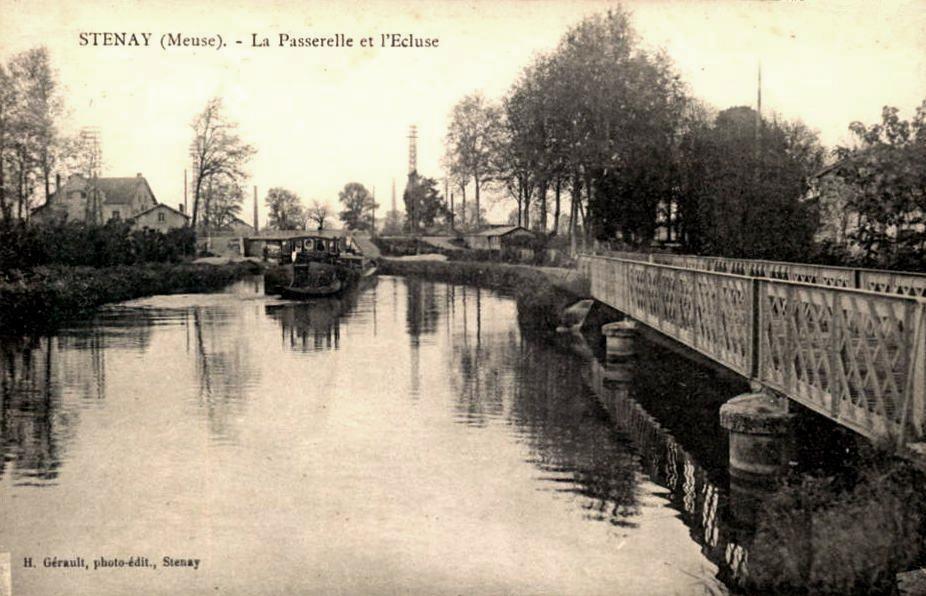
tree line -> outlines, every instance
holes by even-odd
[[[657,239],[687,252],[735,257],[803,260],[824,258],[817,239],[827,217],[824,200],[814,187],[828,157],[839,160],[838,175],[855,190],[853,207],[861,216],[854,236],[871,253],[886,245],[885,237],[896,232],[899,218],[908,229],[924,217],[922,170],[912,166],[924,156],[923,108],[911,124],[897,120],[896,110],[887,109],[884,123],[872,127],[852,124],[860,143],[854,148],[839,148],[829,157],[816,132],[802,123],[758,114],[753,108],[738,106],[717,111],[692,95],[665,53],[643,48],[626,10],[619,8],[583,19],[567,31],[553,50],[528,63],[505,96],[496,101],[475,93],[460,99],[451,112],[445,142],[444,164],[463,209],[462,229],[480,225],[484,191],[513,205],[510,222],[552,235],[567,235],[574,240],[594,239],[633,248],[648,247]],[[924,234],[914,234],[922,250]]]

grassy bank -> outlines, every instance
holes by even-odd
[[[394,259],[382,259],[379,268],[380,273],[390,275],[417,276],[436,281],[477,286],[504,291],[513,295],[518,303],[519,318],[530,319],[530,329],[543,332],[553,332],[560,321],[560,314],[567,305],[588,296],[588,287],[571,270],[535,267],[500,263],[464,261],[410,261]]]
[[[0,331],[11,332],[51,328],[65,320],[86,315],[101,305],[156,294],[209,292],[220,289],[232,282],[259,271],[259,265],[245,262],[223,265],[154,263],[100,268],[59,266],[37,267],[27,272],[9,272],[0,283]]]
[[[898,460],[872,449],[851,478],[795,476],[765,504],[755,540],[750,551],[750,591],[766,593],[811,594],[854,594],[893,593],[898,573],[923,566],[926,552],[926,477],[910,463]]]

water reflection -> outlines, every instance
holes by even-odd
[[[716,591],[716,576],[736,578],[745,553],[723,533],[724,497],[715,477],[642,407],[633,394],[662,372],[641,367],[609,372],[569,349],[538,340],[519,325],[517,303],[487,290],[387,277],[375,286],[337,300],[284,303],[263,297],[260,287],[243,284],[225,295],[156,297],[123,305],[51,338],[0,340],[3,373],[0,377],[0,478],[13,478],[16,489],[41,487],[50,503],[79,494],[94,504],[130,492],[129,506],[154,514],[91,518],[65,531],[54,516],[32,528],[0,529],[0,543],[30,544],[33,529],[42,536],[34,541],[56,546],[93,526],[114,544],[129,534],[143,552],[180,542],[213,556],[201,581],[169,583],[159,592],[245,591],[239,571],[245,562],[264,557],[253,570],[270,592],[297,593],[349,586],[351,592],[421,592],[442,584],[460,592],[618,593]],[[146,453],[144,465],[121,460],[119,453]],[[367,576],[351,563],[358,559],[381,575]],[[29,493],[19,493],[18,512],[28,512]],[[299,574],[285,574],[268,561],[283,561]],[[31,581],[51,586],[56,578],[35,573]],[[542,564],[548,571],[541,577],[523,572]]]
[[[228,333],[228,329],[224,322],[229,314],[223,310],[195,307],[191,311],[194,350],[198,383],[198,404],[205,410],[211,434],[218,441],[235,442],[235,419],[243,413],[249,391],[260,379],[260,370],[252,351],[252,345],[246,336],[239,333]]]
[[[3,364],[0,370],[0,450],[2,454],[0,461],[0,478],[10,465],[14,482],[18,485],[39,486],[52,483],[58,476],[64,446],[73,429],[74,413],[60,408],[61,396],[61,383],[55,367],[56,342],[55,338],[0,337],[0,356]],[[77,374],[74,380],[87,390],[89,395],[97,395],[98,378],[93,377],[99,371],[91,367],[81,367],[87,374]]]
[[[747,576],[747,549],[735,533],[730,531],[724,521],[728,499],[723,483],[711,478],[721,476],[716,469],[710,474],[688,450],[684,448],[662,423],[647,412],[633,396],[646,382],[645,371],[639,370],[639,360],[634,359],[617,362],[602,363],[592,355],[584,344],[584,339],[579,339],[578,352],[585,357],[585,365],[582,370],[583,377],[618,429],[628,436],[637,450],[642,454],[642,467],[647,476],[669,490],[669,498],[689,528],[693,539],[702,546],[702,551],[711,560],[718,564],[721,579],[729,585],[743,585]],[[671,366],[665,370],[656,371],[661,378],[671,374]]]

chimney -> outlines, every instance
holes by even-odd
[[[137,179],[142,177],[142,172],[141,174],[140,172],[136,174]]]
[[[179,211],[184,214],[185,214],[185,205],[182,203],[180,203],[179,206]]]

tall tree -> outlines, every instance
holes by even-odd
[[[338,216],[348,230],[370,230],[372,226],[372,214],[377,205],[369,191],[360,183],[352,182],[345,185],[339,193],[339,200],[344,208]]]
[[[56,122],[62,110],[62,104],[57,92],[57,85],[47,49],[40,46],[15,55],[10,62],[5,82],[9,88],[3,94],[0,118],[6,121],[1,124],[5,130],[1,134],[10,138],[1,141],[6,151],[6,160],[0,162],[12,174],[17,206],[17,217],[22,218],[28,213],[31,198],[37,186],[44,185],[44,196],[46,200],[50,192],[50,178],[54,168],[58,136]],[[7,176],[4,172],[2,181],[7,182]],[[5,190],[2,203],[7,203]]]
[[[407,206],[413,205],[412,209],[415,214],[414,222],[418,227],[428,229],[440,223],[447,223],[448,215],[444,200],[438,189],[438,182],[433,178],[415,176],[409,183],[406,189],[404,198]],[[412,233],[418,230],[409,229]]]
[[[10,158],[9,151],[13,148],[14,126],[14,117],[17,99],[16,87],[13,83],[12,78],[4,66],[0,63],[0,217],[8,221],[12,215],[12,209],[8,199],[8,178],[6,174],[8,168],[7,163]]]
[[[472,180],[475,194],[476,212],[480,209],[481,191],[491,180],[492,152],[497,142],[496,138],[501,132],[501,112],[499,107],[487,101],[481,93],[475,93],[463,98],[453,107],[445,141],[446,154],[445,161],[449,166],[451,176],[460,181],[462,187],[466,187],[466,181]]]
[[[689,233],[697,232],[696,244],[702,253],[735,257],[803,260],[811,250],[818,219],[815,206],[803,200],[808,189],[808,177],[820,167],[822,152],[815,134],[799,123],[761,122],[758,151],[756,144],[757,113],[749,107],[737,107],[721,111],[712,126],[695,130],[698,161],[684,164],[693,170],[686,173],[686,183],[699,190],[691,198],[697,201],[694,215],[686,212],[686,217],[696,217],[697,227],[689,227]]]
[[[322,203],[317,200],[313,200],[311,205],[308,210],[306,216],[308,221],[313,222],[316,226],[318,230],[323,230],[328,219],[331,215],[330,209],[327,203]]]
[[[305,221],[304,209],[301,203],[301,199],[295,193],[283,188],[275,187],[268,190],[265,203],[269,211],[269,227],[279,230],[296,230],[303,229]]]
[[[195,117],[191,125],[194,135],[190,148],[190,154],[193,164],[193,190],[192,227],[196,227],[202,205],[203,192],[209,180],[214,177],[222,177],[240,183],[245,177],[244,167],[256,152],[254,148],[243,141],[236,132],[237,124],[229,120],[224,113],[221,97],[214,97],[208,101],[203,111]]]
[[[926,99],[916,110],[912,120],[902,120],[896,107],[885,106],[882,111],[881,122],[867,126],[860,122],[853,122],[849,127],[855,138],[854,146],[837,148],[838,161],[836,172],[853,191],[849,208],[857,214],[858,226],[849,235],[860,246],[868,260],[876,264],[892,266],[921,267],[926,248],[926,171]]]
[[[206,228],[217,230],[227,230],[241,214],[245,193],[244,188],[233,179],[226,177],[213,176],[207,184],[203,199],[202,222]]]

